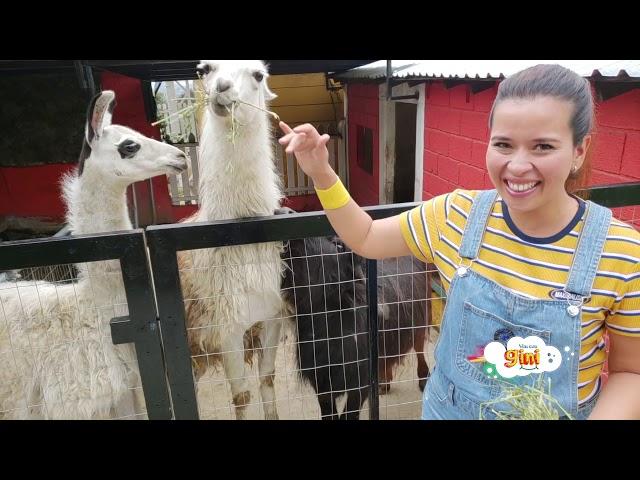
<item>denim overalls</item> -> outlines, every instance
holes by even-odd
[[[479,252],[485,229],[498,193],[494,190],[480,192],[473,203],[459,249],[461,263],[450,285],[440,336],[435,353],[436,365],[424,391],[422,419],[479,419],[481,404],[502,397],[502,383],[495,381],[484,372],[482,363],[473,363],[467,358],[479,348],[495,340],[496,331],[508,332],[519,337],[536,336],[558,349],[562,356],[560,367],[553,371],[508,379],[515,384],[531,384],[543,374],[547,393],[549,377],[551,381],[551,394],[573,418],[586,419],[595,404],[597,396],[578,407],[578,374],[581,340],[581,306],[589,297],[610,223],[611,211],[588,201],[586,205],[585,220],[576,248],[565,291],[575,294],[564,300],[530,299],[514,293],[473,271],[471,267]],[[490,406],[497,411],[508,411],[509,407],[502,402]],[[484,418],[496,418],[486,406],[482,412]]]

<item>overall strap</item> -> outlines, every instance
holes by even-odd
[[[609,227],[612,216],[611,210],[587,200],[584,224],[579,237],[565,290],[570,293],[574,293],[586,297],[590,295]]]
[[[497,196],[497,190],[490,190],[480,191],[475,198],[467,220],[460,247],[459,254],[460,258],[474,259],[477,257],[488,220],[492,211],[493,205]]]

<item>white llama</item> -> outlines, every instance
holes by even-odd
[[[130,416],[135,413],[131,385],[138,384],[138,372],[132,344],[112,345],[109,327],[110,318],[128,313],[119,260],[77,265],[80,273],[78,283],[58,285],[42,282],[17,282],[13,289],[0,289],[0,418],[92,419]],[[146,137],[124,126],[111,125],[111,113],[115,105],[115,94],[108,90],[94,98],[89,108],[84,141],[78,171],[63,179],[64,196],[67,207],[67,222],[74,235],[132,229],[126,202],[126,189],[129,184],[159,175],[183,171],[187,167],[185,155],[177,148]]]
[[[275,360],[281,331],[283,307],[280,291],[284,265],[281,259],[282,244],[271,242],[182,252],[179,258],[186,309],[189,342],[196,366],[196,381],[205,372],[209,354],[218,360],[222,357],[225,374],[230,384],[237,419],[245,419],[250,396],[243,341],[244,335],[257,349],[261,396],[266,419],[278,419],[274,386]],[[200,142],[200,177],[199,181],[200,209],[189,221],[198,222],[273,215],[283,197],[278,174],[275,166],[270,121],[266,113],[244,103],[249,103],[266,110],[268,101],[276,97],[267,86],[267,68],[261,61],[225,61],[203,61],[197,66],[210,100],[205,112],[203,132]],[[231,136],[232,118],[237,124],[237,135]]]

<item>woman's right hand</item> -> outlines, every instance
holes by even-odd
[[[313,180],[316,187],[324,189],[328,188],[334,184],[337,177],[329,164],[329,153],[326,147],[327,142],[330,140],[330,136],[326,134],[322,135],[310,124],[303,124],[292,129],[285,123],[281,121],[279,125],[285,135],[279,139],[279,143],[285,147],[286,153],[294,153],[298,163],[304,172]]]

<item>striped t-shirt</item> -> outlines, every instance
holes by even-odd
[[[603,334],[605,330],[620,335],[640,337],[640,233],[625,223],[612,218],[592,290],[592,299],[583,308],[579,374],[578,379],[579,403],[586,402],[599,392],[601,385],[600,375],[606,356]],[[566,285],[573,255],[582,226],[585,207],[582,201],[577,214],[565,229],[552,237],[541,239],[527,236],[514,225],[504,204],[498,196],[489,220],[478,257],[472,265],[474,271],[517,294],[530,298],[549,299],[551,292]],[[451,193],[436,197],[401,215],[401,226],[404,238],[414,255],[424,262],[436,264],[447,292],[460,258],[458,252],[468,215],[477,191],[457,190]]]

